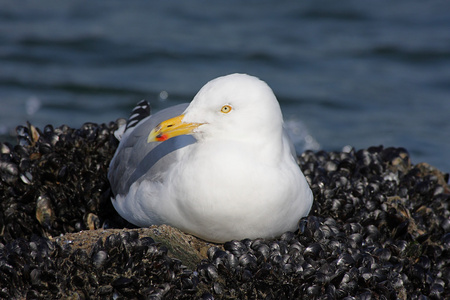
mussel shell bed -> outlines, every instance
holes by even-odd
[[[424,163],[412,165],[406,149],[378,147],[356,150],[347,147],[341,152],[307,151],[299,156],[300,166],[311,186],[315,199],[310,215],[300,220],[297,232],[287,232],[274,241],[264,239],[233,241],[212,247],[207,252],[207,258],[191,270],[178,260],[169,256],[167,247],[147,237],[141,237],[135,231],[109,235],[105,240],[100,239],[89,251],[57,243],[49,237],[91,229],[132,227],[115,212],[110,202],[111,193],[106,174],[109,163],[118,144],[113,134],[119,121],[108,124],[87,123],[77,130],[66,126],[55,128],[49,124],[42,131],[29,124],[17,128],[18,144],[0,143],[0,298],[44,298],[189,299],[450,299],[450,224],[448,175]]]

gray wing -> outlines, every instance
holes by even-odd
[[[186,135],[175,137],[163,142],[155,142],[147,143],[147,138],[151,130],[161,122],[168,119],[182,114],[189,104],[187,103],[167,108],[159,112],[144,119],[133,128],[131,128],[125,132],[113,158],[109,166],[108,177],[114,195],[120,194],[125,195],[133,183],[144,179],[157,181],[160,180],[165,171],[175,162],[175,151],[193,143],[196,141],[191,135]],[[164,160],[163,163],[155,165],[158,161]]]

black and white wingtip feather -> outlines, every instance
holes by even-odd
[[[142,120],[149,116],[150,116],[151,110],[149,103],[145,100],[141,100],[132,111],[128,120],[120,125],[118,129],[114,132],[114,135],[119,142],[122,138],[123,134],[129,129],[134,127]]]
[[[151,108],[149,103],[145,100],[141,100],[132,111],[128,120],[126,124],[125,131],[125,132],[129,129],[135,126],[143,119],[147,117],[151,114]]]

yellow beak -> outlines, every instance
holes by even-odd
[[[175,117],[162,122],[155,127],[150,133],[147,140],[147,143],[154,142],[160,142],[165,141],[173,137],[181,135],[192,134],[193,130],[204,123],[183,123],[184,114],[179,116]]]

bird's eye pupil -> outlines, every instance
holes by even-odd
[[[230,105],[225,105],[221,108],[221,112],[223,113],[227,113],[230,112],[232,108],[231,107]]]

